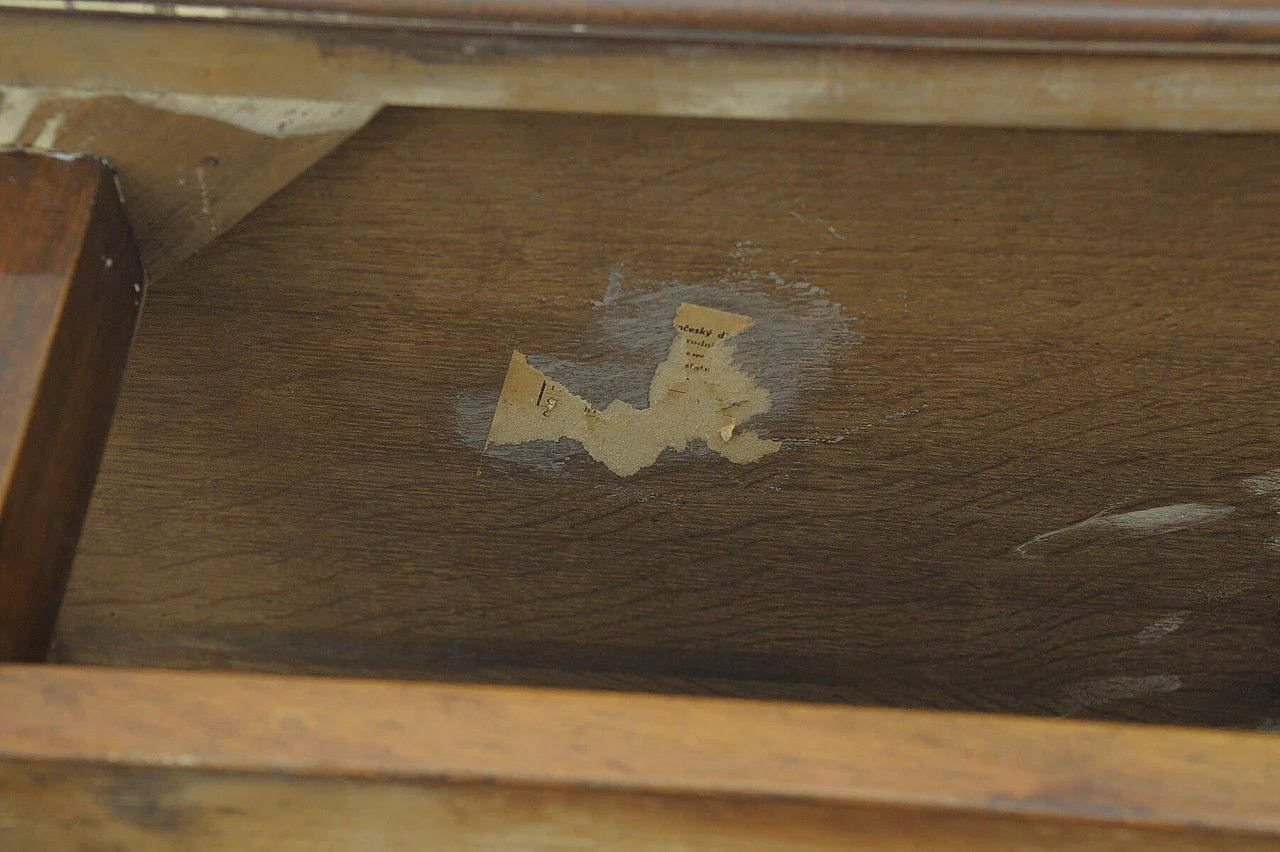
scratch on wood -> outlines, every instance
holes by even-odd
[[[1048,542],[1066,545],[1099,536],[1115,535],[1128,538],[1141,538],[1172,533],[1225,518],[1235,511],[1234,507],[1190,503],[1171,505],[1117,514],[1100,513],[1078,523],[1038,535],[1016,546],[1012,552],[1021,556],[1032,556],[1028,551]]]
[[[1190,613],[1184,610],[1167,614],[1143,628],[1135,637],[1136,642],[1143,644],[1149,644],[1160,640],[1175,632],[1181,628]]]
[[[1258,495],[1280,494],[1280,468],[1262,474],[1244,479],[1243,484],[1247,489]]]
[[[1116,701],[1139,698],[1176,692],[1183,687],[1183,679],[1177,675],[1147,675],[1143,676],[1116,676],[1094,679],[1075,684],[1064,690],[1065,704],[1062,711],[1065,716],[1087,709],[1097,708]]]
[[[1272,505],[1280,515],[1280,469],[1275,469],[1265,473],[1244,479],[1241,484],[1255,494],[1271,498]],[[1280,534],[1265,541],[1262,548],[1270,555],[1280,556]]]

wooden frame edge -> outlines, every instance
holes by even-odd
[[[198,0],[153,2],[133,0],[0,0],[0,8],[73,14],[344,27],[373,27],[493,35],[567,37],[581,40],[601,38],[659,43],[699,43],[816,46],[899,46],[969,50],[1007,44],[1011,49],[1092,52],[1097,50],[1228,55],[1244,51],[1275,51],[1280,45],[1280,12],[1264,3],[1141,3],[1082,4],[1071,0],[1027,0],[1014,4],[988,0],[940,3],[935,0],[907,0],[887,6],[874,0],[828,0],[824,3],[744,2],[737,0],[614,0],[608,3],[556,0],[532,3],[501,0]]]
[[[440,780],[677,794],[764,797],[1084,821],[1158,829],[1254,832],[1280,839],[1280,739],[1263,734],[966,714],[631,694],[239,674],[0,665],[0,761],[56,761],[394,780]]]
[[[69,15],[0,9],[0,30],[11,47],[0,53],[0,85],[121,93],[158,91],[200,97],[248,96],[412,106],[723,118],[1079,129],[1280,132],[1280,62],[1273,57],[1151,56],[959,51],[928,49],[688,46],[292,25],[271,26],[183,19]]]

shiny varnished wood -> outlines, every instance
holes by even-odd
[[[142,296],[143,274],[110,169],[89,158],[70,161],[11,154],[0,156],[0,660],[37,660],[44,656],[91,493]]]
[[[1273,849],[1280,829],[1280,740],[1262,735],[1086,723],[667,697],[257,676],[6,667],[0,678],[0,817],[16,840],[84,836],[184,838],[187,844],[209,843],[229,828],[237,837],[289,835],[333,848],[366,848],[378,832],[367,812],[401,814],[408,827],[468,848],[563,848],[571,837],[590,848],[649,849],[693,844],[697,848],[971,848],[977,841],[998,849]],[[41,802],[56,802],[64,818],[51,821]],[[322,781],[326,778],[365,778],[365,785]]]
[[[1278,718],[1276,506],[1248,482],[1280,467],[1273,372],[1280,343],[1280,294],[1274,284],[1280,147],[1268,138],[1006,132],[391,111],[154,292],[58,632],[61,661],[450,678],[700,692],[1267,728]],[[608,363],[625,352],[597,340],[612,277],[620,299],[682,283],[745,313],[817,287],[840,308],[858,342],[837,348],[767,431],[785,450],[752,466],[673,456],[625,481],[580,455],[543,470],[482,452],[485,428],[512,350]]]

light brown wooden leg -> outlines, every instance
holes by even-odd
[[[0,155],[0,660],[38,660],[44,657],[93,486],[142,297],[144,274],[109,167],[91,158],[69,160],[18,154]]]

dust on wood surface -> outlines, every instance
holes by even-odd
[[[142,328],[59,629],[59,659],[82,662],[369,674],[700,692],[1264,728],[1278,726],[1276,498],[1247,484],[1280,467],[1273,371],[1280,348],[1280,292],[1274,286],[1280,143],[1268,138],[956,130],[390,111],[155,290]],[[783,450],[743,466],[690,448],[621,481],[569,441],[510,454],[482,447],[511,351],[601,405],[653,376],[653,327],[669,346],[672,310],[682,301],[754,317],[738,348],[776,405],[756,428]]]

